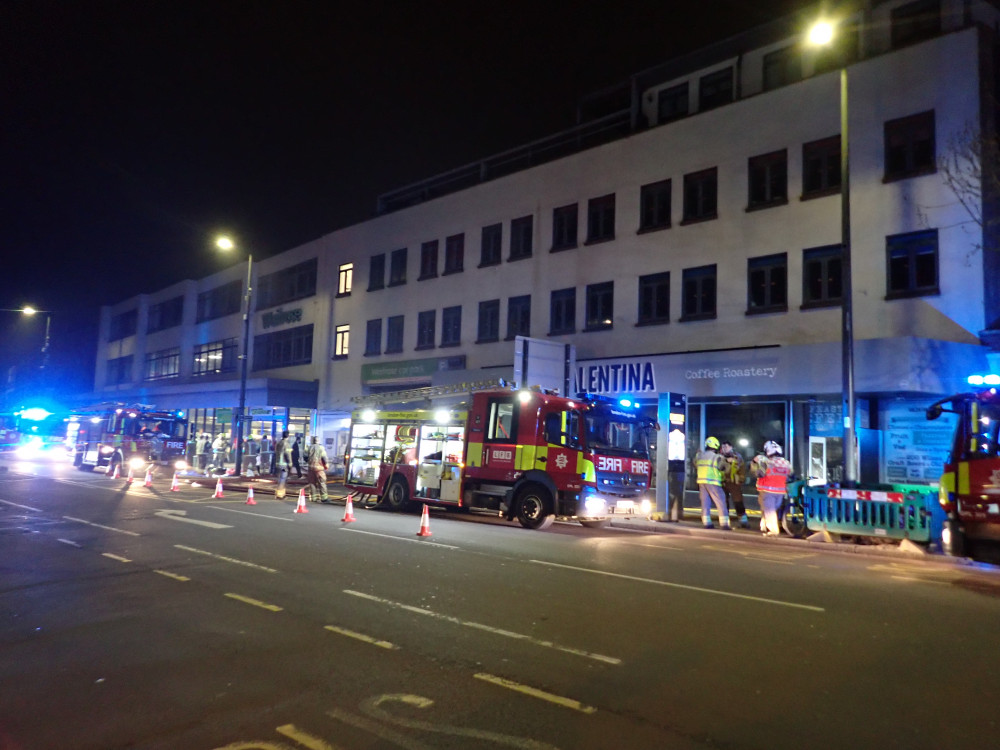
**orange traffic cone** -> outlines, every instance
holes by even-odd
[[[111,479],[119,479],[120,477],[120,464],[116,463],[114,467],[113,476],[112,474]]]
[[[306,503],[305,492],[304,488],[300,490],[296,508],[294,512],[297,513],[309,513]]]
[[[126,481],[130,484],[134,481],[133,470],[131,466],[130,466],[127,477]]]
[[[418,531],[417,536],[426,537],[432,535],[429,528],[429,517],[428,506],[424,503],[421,518],[420,530]]]
[[[341,521],[344,523],[355,522],[356,520],[353,511],[353,507],[352,500],[350,495],[348,495],[346,501],[346,505],[345,514]]]
[[[246,503],[244,504],[251,505],[256,505],[256,501],[254,499],[253,487],[248,488]]]
[[[213,498],[223,498],[223,485],[221,475],[217,481],[217,482]]]
[[[180,487],[179,486],[179,482],[176,471],[173,475],[170,491],[175,491],[173,492],[179,491]]]
[[[151,470],[147,469],[144,482],[144,486],[148,488],[152,486],[152,477]]]

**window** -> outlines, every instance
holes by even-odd
[[[642,186],[640,190],[640,224],[639,231],[649,231],[671,227],[671,180],[668,179]]]
[[[255,336],[254,347],[253,370],[260,370],[307,364],[311,362],[313,338],[313,324],[301,326],[272,333]],[[344,344],[346,350],[346,338]]]
[[[335,334],[334,359],[344,359],[348,357],[349,351],[350,325],[346,324],[335,325]]]
[[[699,84],[699,108],[701,112],[729,103],[733,101],[733,68],[729,67],[701,77]]]
[[[939,35],[941,31],[941,5],[940,0],[917,0],[895,8],[891,12],[891,44],[894,49]]]
[[[785,149],[767,154],[750,158],[748,162],[748,208],[752,209],[768,207],[787,203],[787,153]]]
[[[115,341],[136,334],[138,315],[136,309],[132,309],[115,315],[110,319],[109,332],[109,341]]]
[[[390,259],[389,287],[406,284],[407,264],[407,248],[403,248],[392,251]]]
[[[660,324],[669,322],[670,272],[663,272],[639,277],[639,305],[637,321],[638,325],[649,325]]]
[[[511,340],[518,336],[530,336],[530,324],[531,302],[530,295],[512,297],[508,299],[507,322],[507,332],[506,339]]]
[[[350,296],[353,284],[353,263],[340,264],[338,276],[338,286],[337,297]]]
[[[586,286],[585,331],[605,330],[613,327],[613,303],[614,299],[613,282],[604,282]]]
[[[446,238],[445,247],[445,254],[444,275],[463,272],[464,266],[464,233],[460,233]]]
[[[511,443],[517,443],[517,433],[518,421],[512,397],[507,396],[489,400],[488,422],[486,434],[486,442]]]
[[[715,264],[683,270],[682,282],[682,308],[681,321],[711,319],[716,317],[716,281],[717,273]]]
[[[174,347],[146,354],[144,380],[153,380],[178,377],[180,373],[180,348]]]
[[[838,135],[803,144],[803,195],[803,199],[826,195],[839,191],[841,184],[841,156],[840,152],[841,136]]]
[[[801,80],[802,76],[801,63],[801,58],[795,46],[790,46],[765,54],[763,61],[763,82],[764,90],[767,91]]]
[[[382,319],[375,319],[367,321],[366,334],[365,356],[371,356],[381,354]]]
[[[477,335],[477,343],[495,342],[499,340],[499,325],[500,303],[500,299],[496,299],[479,303],[479,309]]]
[[[615,193],[597,198],[590,199],[588,203],[588,232],[587,243],[595,243],[614,239],[615,221]]]
[[[689,84],[686,82],[669,88],[660,90],[657,95],[657,123],[663,124],[686,116],[689,111]]]
[[[194,348],[192,373],[195,377],[210,374],[232,372],[236,370],[237,356],[237,341],[235,337],[199,345]]]
[[[935,118],[933,110],[903,118],[886,122],[884,127],[885,135],[885,181],[932,173],[935,171]]]
[[[243,282],[237,279],[208,291],[199,294],[197,300],[196,322],[203,322],[239,312],[242,306]]]
[[[432,310],[418,313],[418,326],[416,350],[433,348],[435,343],[436,311]]]
[[[549,335],[555,335],[571,333],[575,332],[576,328],[575,318],[576,290],[571,287],[551,292],[550,311],[550,326]]]
[[[113,359],[107,361],[106,381],[107,385],[119,385],[131,382],[132,376],[133,355],[126,356]]]
[[[838,244],[803,250],[803,308],[822,307],[840,305],[842,301],[843,290],[842,285],[842,246]]]
[[[511,225],[511,239],[509,260],[517,260],[532,257],[533,218],[531,215],[512,220]]]
[[[480,267],[499,265],[501,262],[502,248],[502,224],[498,224],[489,225],[482,228]]]
[[[787,253],[782,253],[748,259],[748,286],[747,313],[752,314],[787,311]]]
[[[891,236],[887,237],[887,298],[920,296],[939,293],[938,280],[938,233],[935,229]]]
[[[368,292],[384,288],[385,284],[385,254],[381,253],[370,258],[370,266]]]
[[[684,176],[684,191],[683,222],[687,223],[713,219],[717,218],[717,168],[712,168]]]
[[[147,333],[152,333],[181,325],[183,321],[184,296],[178,296],[149,307],[147,322]]]
[[[452,346],[458,346],[461,341],[461,314],[462,310],[461,306],[452,306],[442,309],[441,347]]]
[[[404,316],[398,315],[396,316],[390,316],[387,320],[386,354],[403,352]]]
[[[258,281],[258,289],[256,301],[256,309],[260,310],[315,295],[317,279],[317,259],[315,258],[261,277]]]
[[[435,240],[422,243],[421,250],[420,272],[418,280],[433,278],[438,276],[438,252],[439,242]]]
[[[552,248],[553,252],[577,247],[578,217],[578,206],[576,203],[553,209],[553,227]]]

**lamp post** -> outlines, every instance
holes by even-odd
[[[248,366],[251,305],[252,255],[248,253],[247,260],[247,274],[244,297],[243,332],[243,342],[238,409],[236,420],[236,436],[235,465],[234,474],[242,475],[243,442]],[[223,251],[233,250],[236,246],[232,239],[226,236],[221,236],[216,239],[216,246]]]
[[[850,204],[849,135],[848,82],[847,65],[846,60],[840,70],[840,157],[842,308],[842,401],[844,434],[843,439],[843,486],[851,487],[856,485],[858,477],[857,456],[855,450],[856,439],[855,414],[854,345],[852,284]],[[813,25],[808,34],[809,43],[814,46],[824,46],[832,43],[835,37],[835,26],[827,21],[820,21]]]
[[[29,317],[36,315],[34,314],[44,313],[46,317],[44,340],[41,351],[42,355],[42,361],[39,369],[44,371],[48,363],[48,356],[50,341],[50,334],[51,312],[44,310],[39,310],[29,305],[23,306],[25,307],[12,309],[1,309],[5,312],[17,312]]]

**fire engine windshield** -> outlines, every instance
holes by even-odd
[[[154,418],[138,417],[133,420],[133,424],[128,432],[143,437],[184,438],[186,430],[186,421],[165,418]]]
[[[637,420],[634,416],[610,409],[592,409],[586,415],[587,446],[592,450],[617,455],[636,455],[648,457],[650,452],[651,434],[651,427],[648,422]]]

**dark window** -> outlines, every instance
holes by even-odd
[[[803,250],[803,308],[841,305],[843,292],[842,283],[842,246],[838,244]]]
[[[368,291],[378,290],[384,288],[385,284],[385,254],[381,253],[370,258],[370,267]]]
[[[313,336],[313,324],[301,326],[272,333],[255,336],[254,344],[253,370],[260,370],[307,364],[311,363]]]
[[[180,373],[180,348],[175,347],[146,354],[144,380],[153,380],[178,377]]]
[[[884,127],[885,137],[885,180],[891,180],[935,172],[935,119],[934,110],[886,122]]]
[[[671,227],[671,180],[668,179],[642,186],[640,190],[640,231],[647,231]]]
[[[106,374],[106,383],[109,385],[119,385],[131,382],[132,378],[133,355],[126,356],[108,360]]]
[[[782,253],[748,259],[748,286],[747,309],[748,314],[787,311],[787,253]]]
[[[551,292],[550,317],[550,335],[566,334],[575,332],[576,327],[575,318],[576,294],[575,288],[567,288]]]
[[[404,329],[404,316],[399,315],[395,316],[390,316],[387,320],[387,331],[385,353],[398,353],[403,351]]]
[[[682,280],[682,308],[680,321],[708,319],[716,317],[716,283],[717,273],[715,264],[684,270]]]
[[[461,341],[461,316],[462,310],[461,306],[452,306],[442,309],[441,347],[454,346],[458,346]]]
[[[803,198],[815,197],[839,191],[841,185],[840,170],[840,151],[841,139],[840,135],[830,137],[803,144]]]
[[[479,302],[479,310],[477,334],[477,343],[495,342],[499,340],[499,329],[500,299]]]
[[[577,247],[578,217],[578,206],[576,203],[554,209],[553,214],[553,226],[552,251],[571,249]]]
[[[317,258],[309,260],[264,276],[260,277],[257,284],[256,303],[256,309],[260,310],[315,295],[317,280]]]
[[[502,224],[493,224],[482,228],[481,247],[481,254],[480,267],[497,265],[501,263],[502,249]]]
[[[422,311],[418,315],[418,325],[416,349],[427,349],[435,347],[436,310]]]
[[[729,67],[701,77],[699,84],[699,111],[705,111],[729,103],[733,101],[733,68]]]
[[[183,307],[184,300],[183,296],[178,296],[149,307],[147,322],[147,333],[152,333],[181,325],[183,321]]]
[[[381,353],[382,323],[382,319],[374,319],[367,321],[366,329],[366,337],[365,356],[377,355]]]
[[[790,46],[765,54],[763,61],[763,83],[765,91],[770,90],[801,80],[802,75],[801,57],[796,46]]]
[[[390,269],[388,286],[396,286],[405,284],[407,279],[407,248],[403,248],[392,251],[390,259]]]
[[[531,257],[532,253],[533,218],[531,215],[512,220],[511,225],[511,239],[509,260],[516,260]]]
[[[233,280],[231,282],[199,294],[197,300],[196,322],[203,322],[239,312],[242,306],[243,284],[242,280]]]
[[[337,297],[350,296],[353,285],[353,263],[346,263],[339,266],[338,275],[338,284]]]
[[[669,322],[670,272],[639,276],[639,304],[637,321],[639,325],[648,325],[665,323]]]
[[[460,233],[446,238],[445,245],[445,254],[444,275],[462,272],[464,268],[464,233]]]
[[[613,317],[614,297],[613,282],[604,282],[596,284],[591,284],[586,287],[585,331],[604,330],[613,328]]]
[[[663,124],[686,116],[689,111],[689,84],[686,82],[669,88],[660,90],[657,95],[657,122]]]
[[[693,222],[717,218],[717,168],[712,168],[684,176],[684,191],[683,222]]]
[[[897,235],[887,237],[887,298],[919,296],[939,293],[938,270],[938,233],[936,229]]]
[[[917,0],[895,8],[891,12],[891,42],[893,49],[937,36],[941,33],[941,5],[940,0]]]
[[[238,349],[236,337],[222,340],[194,346],[193,361],[192,374],[196,376],[232,372],[236,370]]]
[[[350,324],[340,324],[335,326],[335,339],[333,359],[345,359],[349,356],[350,336]]]
[[[613,239],[615,234],[615,194],[610,194],[601,197],[590,199],[588,203],[588,231],[587,242],[592,243],[605,241]]]
[[[130,336],[135,335],[137,331],[137,326],[138,314],[136,309],[132,309],[115,315],[110,319],[109,330],[109,341],[115,341]]]
[[[785,149],[767,154],[753,157],[748,160],[748,208],[760,208],[787,203],[787,153]]]
[[[420,272],[418,280],[433,278],[438,276],[438,251],[439,243],[436,239],[432,241],[424,242],[421,247],[421,253]]]
[[[530,336],[530,325],[531,303],[530,295],[523,295],[508,298],[507,325],[507,332],[506,339],[511,340],[518,336]]]

